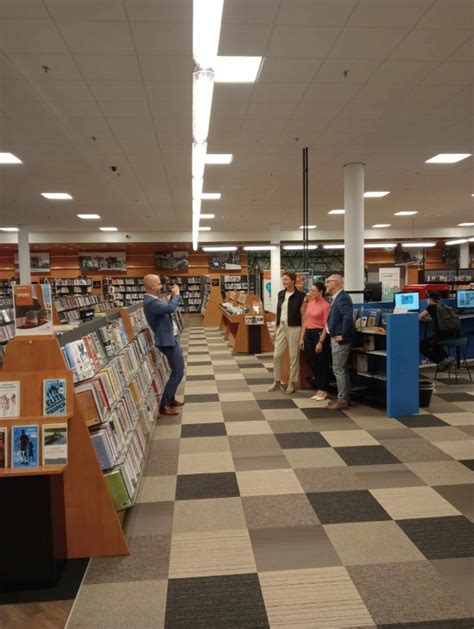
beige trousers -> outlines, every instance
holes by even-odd
[[[274,369],[274,381],[281,381],[281,371],[282,357],[288,347],[289,352],[290,372],[290,382],[297,383],[299,375],[299,353],[300,351],[299,344],[301,333],[301,326],[289,326],[286,324],[280,324],[277,329],[275,339],[274,357],[273,361]]]

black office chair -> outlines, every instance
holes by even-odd
[[[456,358],[449,367],[448,370],[448,377],[451,378],[451,371],[454,370],[455,378],[455,383],[458,384],[458,371],[461,369],[466,369],[471,383],[472,383],[472,377],[469,365],[467,359],[469,341],[469,337],[462,337],[460,338],[447,340],[438,342],[440,343],[437,344],[445,350],[449,357]],[[438,369],[438,365],[436,368],[434,379],[437,379]]]

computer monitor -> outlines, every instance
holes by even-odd
[[[406,309],[409,311],[419,311],[419,292],[398,292],[394,294],[395,308],[399,308]]]
[[[474,310],[474,290],[458,290],[456,296],[456,309],[470,309]]]

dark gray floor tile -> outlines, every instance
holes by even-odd
[[[148,536],[157,536],[170,535],[172,530],[174,504],[173,500],[168,502],[156,502],[138,503],[135,507],[136,515],[131,533],[132,537]]]
[[[459,484],[457,485],[451,485],[435,486],[434,489],[464,515],[470,519],[471,521],[474,520],[474,484]]]
[[[258,376],[260,377],[253,378],[247,377],[246,380],[248,384],[252,385],[269,384],[269,385],[273,383],[273,378],[269,377],[268,378]]]
[[[218,394],[186,394],[184,400],[187,403],[198,403],[215,402],[220,400]]]
[[[348,418],[348,416],[342,411],[333,410],[324,408],[317,407],[315,408],[302,408],[300,409],[308,419],[317,419],[340,418]]]
[[[436,396],[448,402],[470,402],[474,401],[474,396],[473,396],[466,392],[456,391],[457,392],[442,393],[438,393]]]
[[[216,379],[215,378],[214,374],[208,374],[204,375],[187,375],[186,377],[186,381],[206,381],[210,380],[214,381]]]
[[[404,532],[428,559],[438,559],[468,557],[474,556],[474,524],[463,516],[454,516],[452,517],[430,518],[401,520],[397,522]]]
[[[349,491],[319,492],[308,493],[307,496],[322,524],[348,523],[353,522],[376,521],[390,520],[391,518],[369,491],[364,490],[360,491]]]
[[[448,424],[440,419],[434,415],[428,414],[423,414],[419,415],[415,415],[399,417],[396,420],[410,428],[432,427],[439,426],[448,426]]]
[[[178,475],[177,479],[176,500],[189,500],[215,498],[238,497],[240,494],[235,473],[230,473],[201,474],[183,475]]]
[[[298,432],[294,433],[276,433],[275,435],[282,449],[307,448],[317,448],[330,447],[329,444],[321,434],[317,432]]]
[[[474,459],[470,459],[472,460],[461,460],[460,463],[461,463],[470,469],[474,471]]]
[[[299,407],[294,403],[292,399],[266,399],[264,400],[258,400],[258,403],[261,409],[263,410],[270,409],[268,410],[279,409],[294,409]]]
[[[201,437],[224,436],[227,434],[225,425],[222,421],[218,423],[187,424],[181,425],[181,437],[184,438]]]
[[[335,449],[341,458],[345,461],[347,465],[376,465],[397,464],[401,463],[396,457],[383,446],[349,446],[347,447],[336,447]]]

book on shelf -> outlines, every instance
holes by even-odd
[[[5,419],[18,418],[20,415],[20,381],[0,381],[0,418]]]
[[[375,337],[372,335],[368,334],[364,334],[362,340],[362,345],[364,350],[367,351],[374,351],[375,349]]]
[[[33,467],[38,466],[39,456],[38,457],[39,437],[39,429],[38,425],[16,425],[11,428],[12,449],[11,460],[12,468]]]
[[[48,416],[64,416],[66,413],[66,404],[67,386],[66,379],[43,379],[43,415]]]
[[[380,309],[370,309],[368,312],[367,323],[367,327],[370,328],[376,327],[379,325],[380,317],[381,312]]]
[[[54,424],[43,424],[42,429],[42,465],[63,465],[67,463],[68,457],[68,428],[67,423],[58,423]]]
[[[16,285],[13,286],[13,292],[15,319],[15,333],[17,336],[53,334],[52,312],[51,291],[49,284],[35,285]]]
[[[6,427],[0,427],[0,469],[4,469],[4,468],[8,467],[8,436]]]
[[[118,511],[129,508],[132,504],[130,498],[124,479],[122,472],[122,469],[118,468],[104,474],[104,476],[108,489],[116,510]]]

